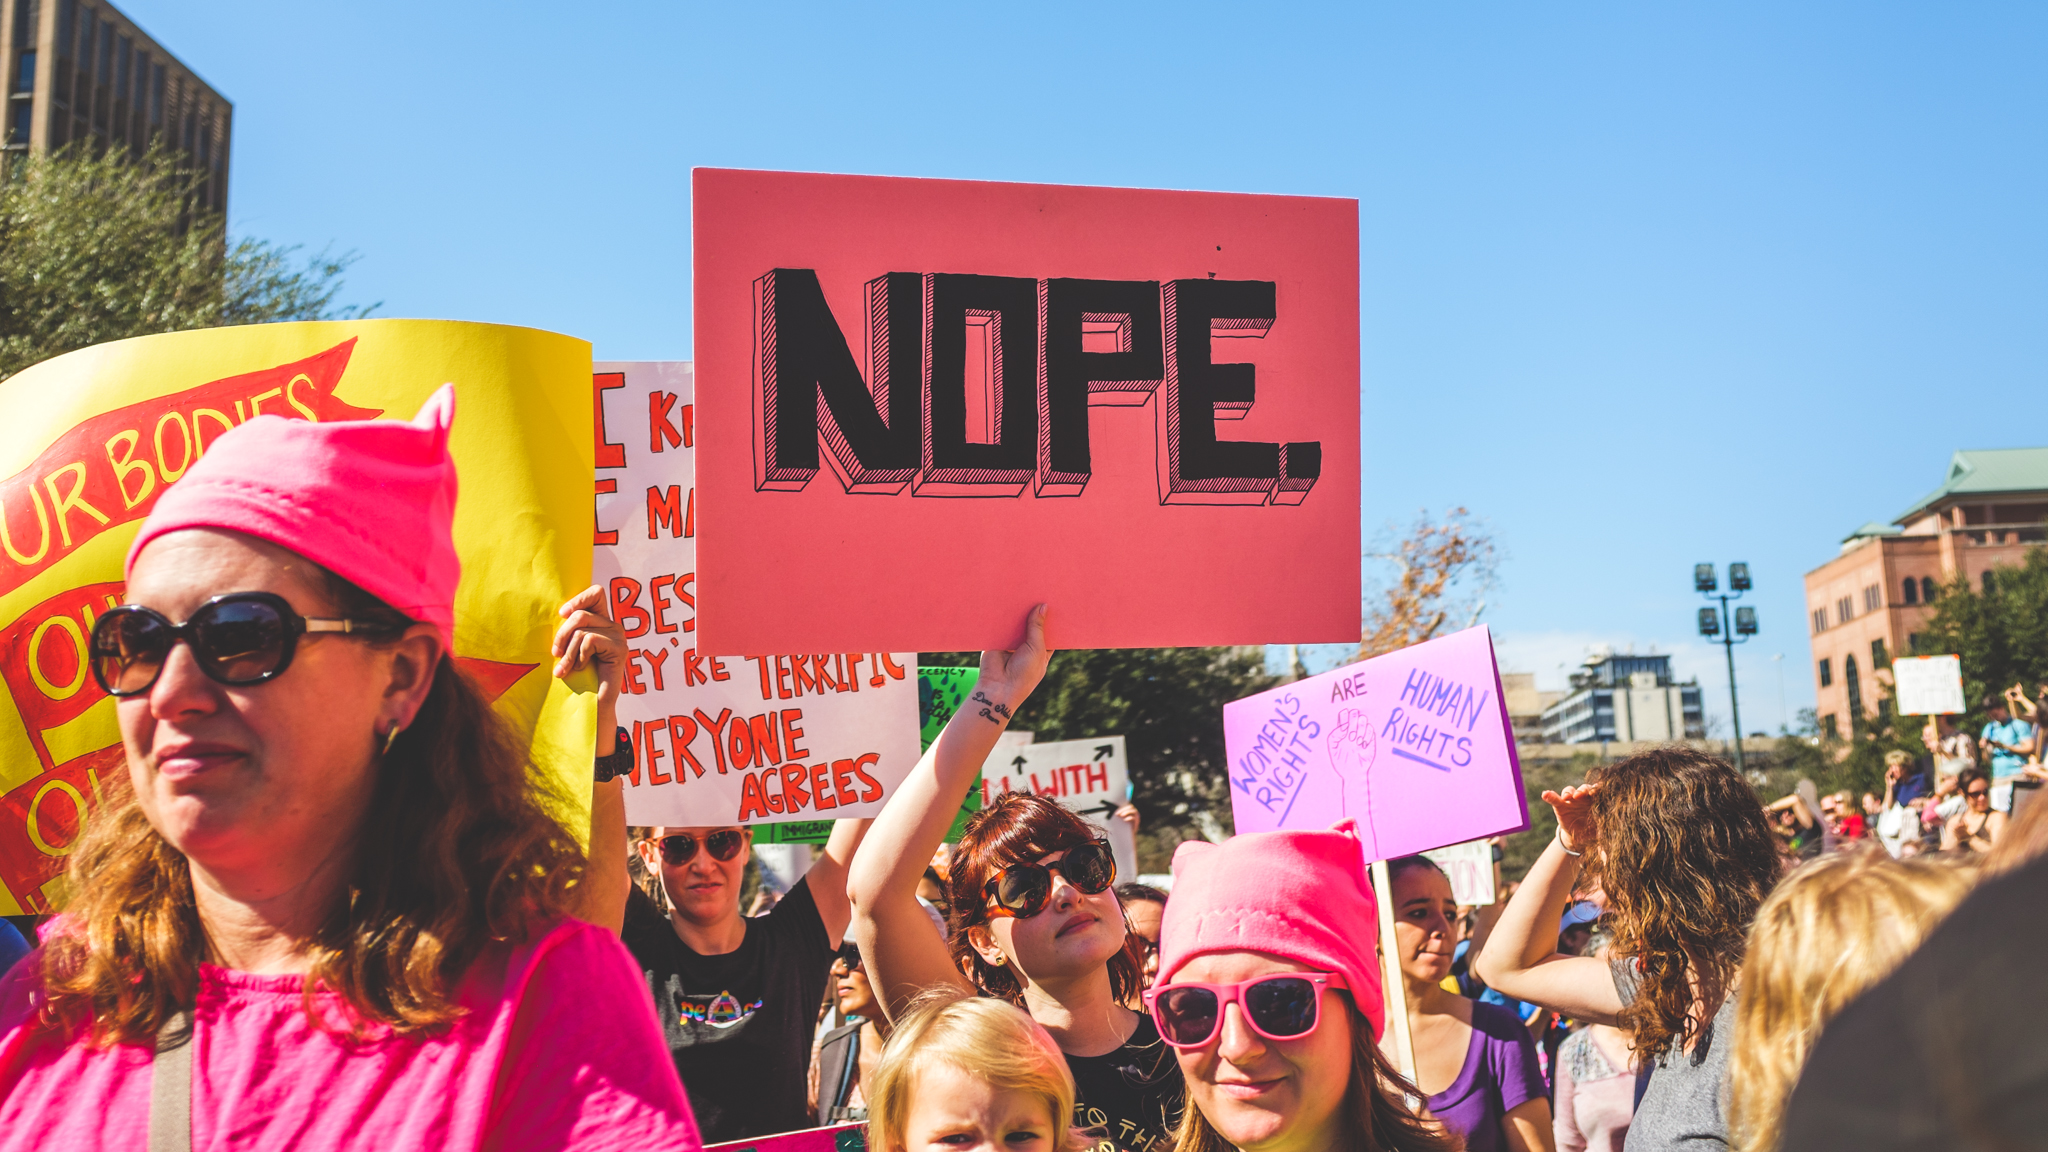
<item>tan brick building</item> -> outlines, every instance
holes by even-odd
[[[1945,483],[1888,524],[1868,523],[1844,540],[1838,557],[1806,574],[1806,586],[1818,715],[1824,728],[1848,735],[1851,717],[1874,709],[1886,687],[1875,678],[1896,653],[1911,654],[1930,599],[1941,585],[1960,577],[1979,589],[1995,578],[1995,568],[2020,564],[2026,549],[2048,541],[2048,448],[1958,451],[1953,455]]]
[[[232,105],[106,0],[0,0],[0,76],[5,79],[6,107],[0,126],[0,153],[51,153],[71,143],[101,151],[122,145],[138,155],[154,142],[184,154],[189,164],[205,176],[199,202],[217,212],[226,212]]]

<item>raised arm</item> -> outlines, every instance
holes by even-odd
[[[1773,812],[1790,809],[1799,824],[1805,828],[1811,828],[1815,825],[1817,817],[1807,806],[1803,799],[1797,792],[1792,792],[1764,807],[1767,812]]]
[[[616,746],[618,698],[626,661],[626,647],[621,630],[607,613],[603,586],[595,584],[564,603],[557,612],[564,620],[553,639],[554,675],[564,679],[588,668],[597,678],[597,717],[595,753],[599,758],[613,754]],[[617,934],[621,931],[630,883],[622,780],[593,785],[586,872],[579,886],[577,917]]]
[[[844,937],[852,917],[852,908],[848,893],[848,879],[851,864],[873,820],[869,819],[842,819],[835,822],[833,830],[822,852],[805,874],[806,882],[828,937],[836,946]]]
[[[1623,1007],[1606,961],[1556,952],[1557,928],[1577,878],[1580,854],[1597,850],[1591,806],[1598,784],[1569,787],[1562,793],[1547,791],[1541,796],[1558,813],[1558,832],[1511,897],[1473,966],[1487,985],[1509,997],[1530,1002],[1574,1018],[1599,1023],[1615,1023]]]
[[[1045,640],[1046,606],[1040,604],[1027,618],[1023,644],[1013,652],[983,652],[979,677],[967,700],[871,824],[863,849],[851,862],[848,885],[855,933],[870,981],[892,1020],[922,989],[950,984],[970,993],[973,987],[953,963],[948,946],[931,929],[930,919],[915,899],[918,883],[959,809],[961,802],[1015,711],[1043,677],[1050,656]]]

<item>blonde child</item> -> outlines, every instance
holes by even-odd
[[[1075,1086],[1065,1058],[1049,1034],[1024,1011],[999,999],[971,996],[948,988],[921,997],[897,1020],[867,1092],[868,1119],[867,1147],[875,1152],[1079,1152],[1089,1141],[1070,1125],[1075,1105]]]
[[[1773,1152],[1779,1145],[1785,1104],[1822,1029],[1847,1004],[1893,971],[1967,893],[1975,878],[1971,869],[1933,859],[1894,860],[1875,850],[1858,850],[1821,857],[1790,873],[1760,907],[1750,936],[1738,994],[1736,1038],[1725,1085],[1732,1146],[1747,1152]]]

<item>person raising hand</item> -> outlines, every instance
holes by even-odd
[[[970,695],[879,815],[849,875],[855,932],[868,975],[892,1021],[899,1021],[919,997],[936,989],[1001,998],[1024,1008],[1063,1052],[1077,1087],[1074,1126],[1100,1132],[1098,1148],[1146,1151],[1169,1146],[1183,1091],[1179,1068],[1151,1021],[1131,1007],[1140,985],[1143,954],[1114,892],[1115,866],[1103,833],[1049,797],[1011,793],[997,798],[967,823],[949,874],[955,927],[949,942],[936,939],[916,898],[918,883],[998,737],[1044,675],[1051,654],[1046,641],[1047,608],[1041,604],[1026,617],[1023,639],[1013,651],[986,651]]]
[[[1557,833],[1514,893],[1474,967],[1492,988],[1576,1019],[1628,1027],[1643,1058],[1657,1063],[1629,1133],[1632,1150],[1724,1147],[1729,1143],[1720,1092],[1733,1032],[1734,992],[1749,928],[1779,874],[1778,854],[1762,804],[1747,781],[1726,761],[1684,748],[1668,747],[1637,754],[1598,769],[1588,784],[1542,794],[1557,815]],[[1607,893],[1615,938],[1609,961],[1556,953],[1556,926],[1582,877]]]

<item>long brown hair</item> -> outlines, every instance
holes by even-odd
[[[1102,833],[1051,798],[1033,794],[1006,793],[968,820],[948,879],[956,927],[949,942],[954,962],[983,992],[1021,1005],[1024,987],[1011,967],[989,965],[973,947],[969,930],[990,922],[984,892],[987,881],[1003,868],[1100,839]],[[1143,962],[1135,934],[1129,932],[1127,921],[1124,947],[1107,961],[1112,993],[1117,1003],[1129,1003],[1140,987]]]
[[[1587,853],[1587,880],[1604,886],[1614,917],[1614,954],[1637,965],[1638,994],[1620,1017],[1641,1054],[1654,1057],[1690,1042],[1706,1022],[1693,1008],[1697,1001],[1709,1020],[1732,989],[1741,966],[1748,930],[1779,874],[1779,857],[1764,809],[1753,788],[1724,760],[1672,745],[1640,753],[1597,770],[1594,806],[1598,852]]]
[[[1464,1141],[1437,1124],[1418,1116],[1405,1101],[1423,1099],[1419,1089],[1397,1072],[1378,1047],[1369,1021],[1356,1008],[1348,992],[1341,992],[1348,1008],[1352,1031],[1350,1078],[1342,1110],[1348,1122],[1339,1148],[1347,1152],[1460,1152]],[[1185,1106],[1172,1152],[1235,1152],[1235,1146],[1228,1142],[1190,1100]]]
[[[585,853],[549,812],[562,804],[531,767],[528,750],[450,659],[441,659],[420,712],[377,766],[372,800],[361,828],[349,887],[311,940],[312,970],[306,982],[306,1011],[316,1024],[356,1034],[375,1024],[403,1033],[435,1029],[457,1018],[453,987],[487,944],[524,939],[571,908],[570,888],[583,876]],[[149,1042],[171,1015],[194,1005],[207,942],[197,914],[187,858],[156,832],[132,796],[90,822],[68,864],[74,900],[64,911],[68,926],[46,943],[40,976],[47,993],[43,1021],[67,1032],[89,1021],[94,1044]],[[361,589],[329,574],[329,589],[343,615],[401,626],[411,622]],[[317,1010],[314,995],[322,991],[339,993],[357,1019],[336,1023]]]

